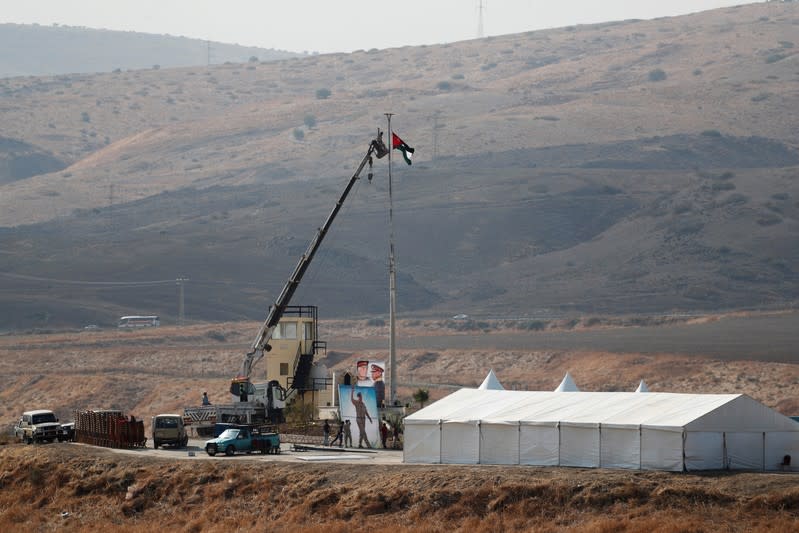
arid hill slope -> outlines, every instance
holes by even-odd
[[[270,62],[1,80],[0,199],[0,282],[5,304],[0,311],[0,330],[109,324],[125,313],[157,314],[172,324],[179,314],[174,279],[190,277],[186,306],[194,320],[259,320],[328,213],[389,110],[397,133],[417,149],[413,167],[393,159],[393,204],[399,279],[398,307],[409,316],[552,316],[791,307],[799,296],[799,203],[798,156],[793,111],[797,106],[796,33],[799,5],[768,2],[662,19],[562,28],[451,44],[325,55]],[[338,318],[386,314],[388,215],[386,161],[378,160],[371,184],[363,179],[354,190],[296,297]]]

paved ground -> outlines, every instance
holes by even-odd
[[[281,444],[281,453],[277,455],[241,454],[231,457],[221,454],[212,457],[207,455],[204,450],[205,439],[190,439],[189,444],[186,448],[174,449],[169,447],[156,449],[151,448],[121,449],[102,448],[118,453],[128,455],[189,460],[244,461],[279,462],[328,462],[358,464],[370,463],[375,464],[402,464],[403,451],[381,449],[369,451],[357,449],[319,448],[306,451],[295,451],[292,444],[285,443]],[[76,446],[89,446],[81,443],[71,443]]]

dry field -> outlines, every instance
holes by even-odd
[[[139,533],[167,528],[177,531],[428,531],[432,532],[559,531],[571,529],[595,532],[758,531],[787,532],[799,529],[799,489],[794,474],[673,474],[657,472],[604,471],[568,468],[424,466],[414,465],[370,467],[336,464],[309,464],[219,460],[197,462],[136,458],[74,443],[32,446],[0,444],[0,528],[5,531],[83,531],[107,529]]]
[[[744,393],[787,415],[799,414],[799,359],[794,354],[797,312],[770,314],[704,317],[639,327],[622,327],[609,320],[606,325],[578,326],[553,321],[545,331],[534,332],[509,329],[506,323],[495,323],[486,331],[456,331],[451,321],[400,321],[398,328],[398,398],[404,403],[411,403],[414,390],[426,387],[434,400],[461,386],[477,386],[492,367],[506,389],[553,390],[568,370],[582,390],[607,391],[634,390],[642,378],[652,391],[726,393]],[[13,425],[23,408],[52,408],[64,419],[75,409],[116,408],[146,419],[160,412],[181,411],[184,406],[198,404],[202,391],[208,391],[212,403],[226,402],[229,379],[235,374],[259,324],[250,321],[160,328],[137,331],[106,330],[0,336],[0,375],[6,376],[0,387],[0,425]],[[387,359],[387,328],[366,326],[366,321],[322,321],[319,336],[328,342],[328,351],[318,362],[339,373],[351,369],[357,358]]]
[[[147,531],[165,526],[182,531],[264,530],[275,531],[417,531],[578,530],[585,531],[795,531],[799,526],[799,485],[794,474],[726,473],[686,474],[604,470],[481,466],[318,464],[226,459],[193,461],[116,454],[104,449],[72,444],[29,446],[8,442],[0,445],[0,529],[4,531],[33,530],[84,530]],[[447,322],[400,321],[401,339],[415,348],[402,350],[398,368],[401,400],[409,402],[414,389],[426,385],[435,399],[458,385],[475,386],[491,366],[507,388],[554,389],[567,370],[584,390],[632,390],[643,377],[653,391],[743,392],[787,414],[799,413],[799,367],[792,362],[759,360],[757,350],[747,359],[730,347],[729,357],[705,357],[702,343],[695,345],[696,354],[649,353],[636,337],[643,331],[686,339],[726,323],[735,330],[753,324],[748,336],[755,336],[765,320],[775,335],[796,317],[791,313],[748,317],[713,317],[642,327],[551,325],[543,333],[509,330],[498,324],[481,334],[453,331]],[[7,428],[24,408],[48,407],[67,419],[74,408],[119,408],[143,418],[198,403],[201,390],[207,390],[214,402],[224,401],[226,387],[258,323],[228,323],[129,331],[108,330],[0,336],[0,420]],[[322,334],[330,343],[323,363],[336,370],[348,369],[357,356],[384,356],[385,328],[367,326],[364,321],[322,322]],[[628,352],[590,351],[579,348],[580,333],[629,334]],[[552,337],[579,349],[535,349],[540,339]],[[448,339],[452,349],[426,349]],[[460,347],[481,338],[478,348]]]

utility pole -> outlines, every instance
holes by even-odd
[[[439,118],[441,114],[441,110],[436,110],[432,116],[433,122],[433,130],[432,134],[433,148],[432,159],[435,160],[438,158],[438,130],[440,129]]]
[[[484,28],[483,19],[485,6],[483,0],[478,0],[478,32],[477,38],[484,38]]]
[[[178,322],[178,326],[183,326],[185,318],[184,311],[184,290],[185,282],[189,281],[189,278],[180,276],[175,280],[179,288],[179,299]]]
[[[388,141],[389,145],[388,162],[389,213],[390,246],[389,249],[389,301],[390,305],[389,314],[389,360],[388,364],[389,370],[388,378],[389,384],[389,404],[394,405],[396,398],[396,319],[395,315],[396,309],[396,270],[394,246],[393,211],[392,178],[392,167],[393,133],[391,127],[391,118],[394,113],[385,113],[388,123]]]

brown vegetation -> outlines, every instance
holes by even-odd
[[[598,532],[635,531],[760,531],[789,532],[799,528],[799,489],[792,474],[676,474],[656,472],[605,471],[564,468],[433,466],[373,466],[330,464],[271,463],[267,461],[194,461],[135,458],[92,447],[74,444],[31,446],[13,444],[0,447],[0,530],[95,530],[111,528],[116,531],[141,532],[167,528],[178,531],[372,531],[376,530],[445,532],[452,531],[486,532],[519,530],[558,531],[569,529]]]

